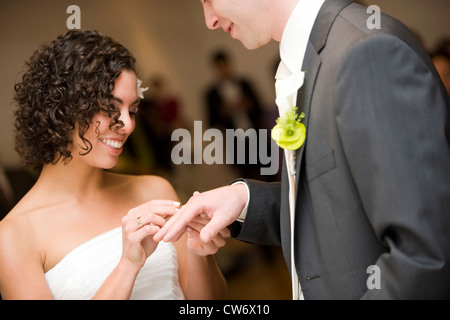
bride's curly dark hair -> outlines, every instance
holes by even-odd
[[[126,48],[112,39],[96,31],[88,31],[72,30],[61,35],[55,40],[49,44],[41,45],[26,64],[28,68],[21,81],[15,85],[15,95],[14,100],[18,106],[15,111],[16,143],[16,149],[22,157],[26,165],[37,171],[41,171],[44,164],[51,163],[56,163],[61,160],[67,163],[73,158],[68,147],[73,143],[72,139],[75,127],[84,145],[82,155],[91,152],[92,144],[83,136],[90,127],[94,115],[101,111],[107,113],[112,120],[110,128],[124,126],[119,119],[120,111],[112,102],[114,83],[123,70],[130,70],[136,73],[135,68],[135,59]]]

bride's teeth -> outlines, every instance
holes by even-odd
[[[120,149],[123,145],[123,143],[115,140],[105,139],[100,139],[101,141],[107,145],[116,149]]]

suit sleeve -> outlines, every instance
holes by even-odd
[[[380,35],[363,40],[352,48],[341,66],[335,94],[338,130],[348,164],[367,216],[379,240],[388,248],[374,263],[380,268],[380,290],[367,290],[363,298],[402,299],[440,298],[450,296],[450,153],[445,134],[449,105],[448,95],[442,91],[434,69],[408,45],[394,36]]]
[[[244,223],[235,222],[231,227],[232,236],[239,240],[264,245],[281,245],[280,230],[280,189],[281,184],[277,182],[270,183],[253,180],[239,180],[246,183],[250,191],[250,199],[247,214]]]

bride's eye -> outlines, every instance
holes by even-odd
[[[130,108],[129,110],[129,114],[133,116],[137,114],[138,112],[138,107],[133,107],[135,108]]]

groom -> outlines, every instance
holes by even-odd
[[[290,189],[285,165],[281,183],[266,183],[243,179],[234,184],[195,195],[155,236],[155,240],[171,241],[180,237],[190,220],[204,212],[211,220],[201,231],[201,239],[207,243],[219,230],[230,225],[234,238],[255,243],[281,245],[291,273],[293,265],[298,276],[300,291],[306,299],[450,299],[450,152],[445,130],[449,117],[449,97],[426,52],[409,30],[396,20],[382,14],[379,29],[368,29],[366,8],[349,0],[202,0],[207,27],[211,29],[221,28],[243,43],[246,48],[255,49],[273,40],[280,42],[281,63],[277,75],[277,83],[282,83],[282,79],[305,71],[304,83],[295,89],[295,105],[306,115],[302,122],[306,127],[306,140],[296,152],[295,183]],[[295,187],[295,216],[292,253],[288,191]]]

